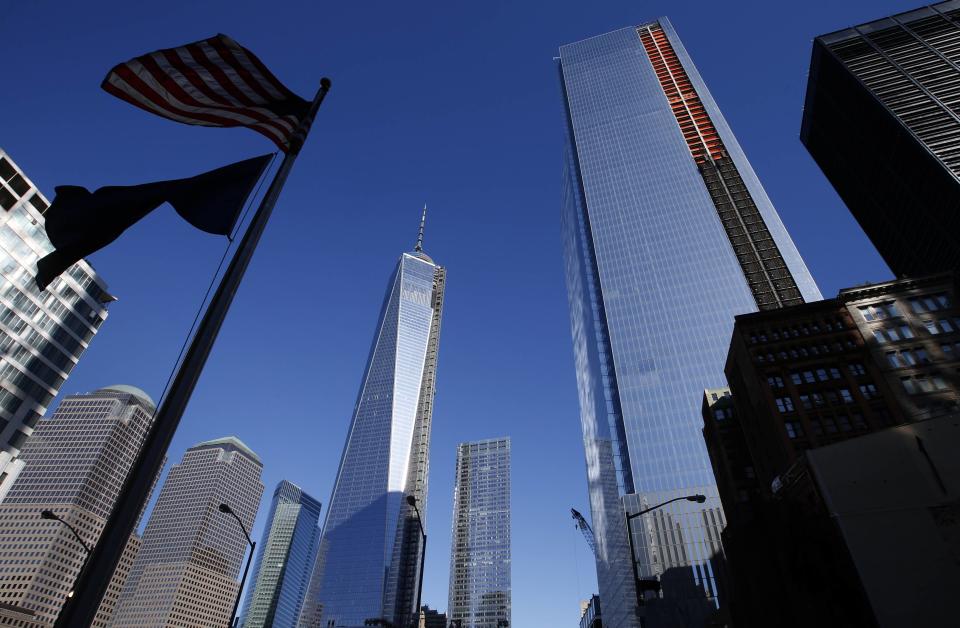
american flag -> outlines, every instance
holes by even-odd
[[[160,50],[137,57],[115,66],[101,83],[104,90],[138,107],[169,119],[193,125],[221,127],[244,126],[265,135],[284,151],[288,151],[301,118],[307,113],[310,104],[286,88],[255,55],[226,35],[221,34],[204,40],[174,48]]]

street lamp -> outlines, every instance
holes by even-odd
[[[40,512],[41,518],[45,520],[54,520],[59,522],[71,531],[85,551],[85,556],[80,571],[77,575],[77,580],[85,568],[91,552],[91,548],[83,539],[74,527],[51,510],[47,509]],[[73,586],[68,594],[68,598],[72,597],[76,586]]]
[[[631,520],[635,518],[674,502],[684,500],[703,504],[706,500],[706,496],[699,494],[685,496],[677,497],[635,513],[631,514],[625,512],[631,560],[635,585],[635,592],[637,600],[637,607],[645,605],[642,591],[659,588],[659,582],[655,586],[651,586],[651,582],[647,580],[641,581],[638,570],[632,533],[631,528]]]
[[[427,536],[424,530],[421,516],[418,508],[416,496],[409,494],[406,498],[407,503],[415,510],[420,531],[422,538],[422,544],[420,562],[419,584],[417,591],[417,600],[415,614],[414,618],[418,618],[421,611],[421,599],[423,578],[425,567],[425,556],[427,541]],[[420,623],[414,619],[411,623],[415,626]]]
[[[239,605],[240,600],[253,556],[256,544],[251,538],[239,516],[233,511],[229,505],[225,503],[220,503],[219,508],[220,512],[232,515],[237,522],[246,537],[250,550],[249,554],[237,594],[233,609],[229,618],[228,628],[232,628]]]

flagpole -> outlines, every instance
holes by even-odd
[[[330,80],[324,77],[307,113],[291,140],[291,148],[286,154],[239,245],[201,321],[170,387],[155,415],[154,422],[122,487],[111,514],[75,585],[74,593],[66,602],[55,624],[55,628],[75,628],[92,625],[103,596],[128,540],[147,501],[154,480],[161,470],[167,451],[237,290],[253,255],[281,191],[310,129],[315,116],[330,87]]]

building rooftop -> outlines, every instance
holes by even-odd
[[[156,410],[156,405],[152,398],[144,391],[137,387],[129,385],[120,384],[116,385],[112,385],[101,388],[96,392],[115,392],[132,395],[149,406],[150,410]]]
[[[198,443],[189,449],[191,450],[213,448],[221,448],[229,450],[237,450],[257,462],[262,464],[261,458],[236,436],[227,436]]]

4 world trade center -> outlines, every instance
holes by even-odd
[[[734,136],[668,19],[663,18],[561,46],[558,61],[566,123],[562,208],[563,248],[592,520],[596,538],[596,565],[604,625],[613,628],[668,625],[700,625],[719,603],[717,558],[722,555],[720,537],[725,521],[701,431],[700,405],[703,389],[724,384],[724,362],[735,315],[822,299],[821,294]],[[630,521],[637,572],[631,564],[627,516],[678,497],[682,500]],[[698,493],[707,497],[702,504],[681,499]],[[644,595],[643,582],[661,593]]]

